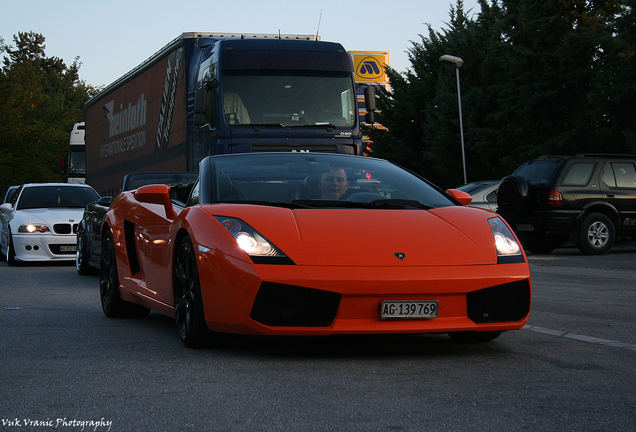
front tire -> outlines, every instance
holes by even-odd
[[[88,275],[97,273],[95,269],[89,265],[89,257],[86,238],[86,235],[83,230],[80,230],[77,235],[76,267],[76,271],[81,275]]]
[[[6,259],[9,266],[16,266],[20,263],[15,259],[15,251],[12,238],[11,232],[10,231],[8,237],[7,246]]]
[[[144,317],[148,315],[150,311],[148,308],[122,300],[120,297],[119,286],[119,281],[116,258],[114,241],[111,233],[108,229],[104,234],[102,240],[102,246],[100,266],[100,297],[103,311],[106,316],[112,318]]]
[[[601,213],[590,213],[582,222],[579,229],[577,246],[582,253],[590,255],[597,255],[606,254],[612,248],[615,241],[615,229],[614,225],[609,217]]]
[[[175,321],[181,341],[187,348],[200,348],[209,346],[215,334],[209,330],[205,321],[200,282],[193,244],[188,235],[181,240],[176,252],[174,268],[174,293]]]
[[[500,331],[479,332],[473,331],[467,331],[463,332],[455,332],[447,333],[451,338],[457,342],[462,343],[478,343],[487,342],[493,340],[502,334],[504,332]]]

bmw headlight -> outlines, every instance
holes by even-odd
[[[255,263],[273,263],[275,261],[259,259],[265,257],[277,258],[278,263],[293,263],[286,256],[286,255],[254,229],[243,221],[237,218],[216,216],[215,217],[228,231],[234,238],[240,248],[246,252]]]
[[[493,234],[498,258],[498,263],[515,263],[524,262],[521,248],[515,237],[507,226],[499,217],[495,217],[488,220],[490,226]]]
[[[34,224],[25,224],[19,226],[18,231],[20,233],[45,233],[50,231],[48,227],[46,225]]]

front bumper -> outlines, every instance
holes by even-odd
[[[531,281],[527,263],[478,266],[408,267],[335,267],[276,265],[254,265],[228,257],[232,265],[223,267],[234,271],[206,268],[206,256],[200,256],[199,267],[206,321],[210,330],[231,333],[281,335],[383,334],[396,333],[442,333],[460,331],[501,331],[519,329],[527,322],[531,301]],[[433,319],[410,319],[384,320],[380,318],[381,303],[385,300],[426,301],[436,299],[439,303],[438,317]]]
[[[13,234],[12,237],[15,255],[15,259],[19,261],[46,261],[50,260],[61,261],[75,261],[76,242],[76,234],[64,235],[55,235],[48,233],[43,234],[37,233],[31,234]]]

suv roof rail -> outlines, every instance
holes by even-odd
[[[533,160],[539,160],[556,159],[558,160],[571,158],[571,156],[553,155],[543,155],[538,157],[537,157]],[[530,163],[532,162],[531,160]]]
[[[594,153],[580,153],[575,156],[576,157],[594,157],[615,158],[623,158],[636,159],[636,155],[624,154],[616,154]]]

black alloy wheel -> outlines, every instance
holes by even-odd
[[[201,288],[193,244],[189,236],[185,236],[180,242],[176,253],[174,267],[174,292],[175,320],[180,339],[187,348],[200,348],[210,346],[215,334],[209,330],[205,322],[203,305],[201,293]]]
[[[81,275],[87,275],[96,273],[96,269],[95,269],[89,265],[89,261],[88,246],[86,239],[86,235],[84,231],[80,230],[77,235],[76,267],[76,271]]]

